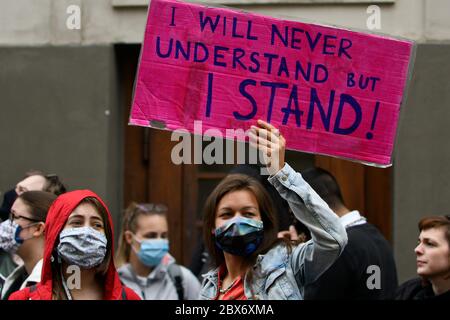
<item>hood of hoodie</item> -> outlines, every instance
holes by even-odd
[[[42,298],[51,299],[53,284],[53,278],[51,265],[52,255],[59,240],[59,235],[73,210],[79,205],[82,200],[88,197],[92,197],[96,199],[103,205],[107,212],[108,216],[108,222],[112,238],[111,249],[114,253],[113,228],[113,224],[111,215],[106,205],[99,196],[89,190],[77,190],[62,194],[54,201],[49,210],[46,221],[45,230],[45,245],[43,261],[43,266],[41,278],[41,287],[40,294],[45,297]],[[105,290],[104,299],[109,300],[114,300],[120,298],[122,289],[122,284],[121,284],[114,264],[114,260],[112,255],[105,277]]]

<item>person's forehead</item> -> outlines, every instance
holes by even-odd
[[[433,228],[430,228],[422,231],[420,235],[421,238],[426,238],[433,239],[439,241],[445,241],[445,234],[446,230],[445,227],[437,227]]]
[[[45,183],[45,179],[43,176],[37,175],[32,175],[19,182],[19,184],[26,188],[30,190],[37,190],[42,189]]]
[[[137,225],[138,229],[151,231],[152,230],[167,230],[168,226],[167,220],[165,216],[155,214],[153,215],[142,215],[138,216],[137,221]]]
[[[257,200],[254,194],[248,190],[236,190],[238,191],[234,191],[230,192],[223,196],[219,203],[218,207],[231,206],[233,207],[238,206],[257,206]]]
[[[18,214],[21,213],[28,213],[29,209],[29,207],[24,203],[22,199],[18,198],[14,201],[14,202],[11,208],[11,211],[13,211]]]
[[[89,203],[81,203],[75,208],[69,216],[69,218],[77,216],[82,216],[86,218],[90,218],[94,217],[101,218],[100,214],[95,206]]]

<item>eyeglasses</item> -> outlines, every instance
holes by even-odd
[[[15,220],[22,219],[27,220],[33,222],[41,222],[41,220],[31,218],[21,215],[17,215],[12,212],[10,212],[9,219],[12,224],[14,221]]]

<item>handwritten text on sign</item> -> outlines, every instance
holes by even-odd
[[[412,42],[318,25],[282,20],[220,8],[213,8],[171,0],[152,0],[147,23],[130,119],[131,124],[149,126],[152,121],[162,121],[169,130],[183,128],[193,132],[194,120],[203,120],[203,129],[218,128],[224,132],[228,128],[248,129],[257,119],[263,119],[277,126],[286,138],[289,149],[329,155],[382,165],[390,165],[400,109],[408,76],[413,46]]]

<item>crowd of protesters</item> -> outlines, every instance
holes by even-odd
[[[415,300],[450,299],[450,216],[428,216],[419,221],[418,246],[414,249],[417,259],[417,277],[399,286],[392,248],[376,227],[366,220],[363,214],[346,206],[336,179],[327,171],[315,167],[298,173],[285,162],[285,139],[274,126],[259,120],[258,125],[251,128],[250,142],[269,159],[269,177],[262,176],[250,166],[237,167],[221,181],[208,197],[203,210],[203,238],[193,259],[191,270],[179,264],[169,252],[170,236],[167,219],[169,213],[166,204],[132,203],[125,209],[118,248],[114,249],[113,222],[109,209],[102,199],[90,190],[67,191],[57,175],[50,175],[37,171],[30,172],[12,190],[5,193],[0,213],[3,221],[0,225],[0,299],[21,300],[239,300],[315,300],[319,299],[372,300],[386,299]],[[371,274],[366,271],[375,266],[380,278],[370,283]]]

